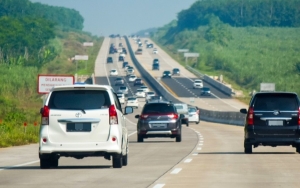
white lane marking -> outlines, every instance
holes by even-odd
[[[163,188],[165,185],[166,184],[157,184],[152,188]]]
[[[198,148],[197,149],[197,150],[201,150],[203,148],[200,147]]]
[[[197,144],[200,146],[201,146],[204,144],[202,143]]]
[[[181,168],[176,168],[170,173],[173,174],[177,174],[183,169]]]
[[[189,163],[193,160],[189,158],[190,159],[187,159],[183,162],[185,163]]]
[[[194,153],[191,155],[196,156],[198,155],[198,153]]]
[[[134,131],[134,132],[128,135],[128,137],[129,137],[135,134],[136,133],[138,132],[136,131]]]
[[[202,140],[199,141],[200,143],[205,141]]]
[[[39,162],[39,160],[35,160],[37,161],[33,161],[25,163],[12,166],[4,167],[5,168],[0,168],[0,171],[8,169],[17,168],[15,167],[20,167],[32,164]]]

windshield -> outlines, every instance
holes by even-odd
[[[128,88],[124,86],[125,87],[120,87],[120,90],[126,90]]]

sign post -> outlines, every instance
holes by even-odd
[[[184,56],[187,64],[187,59],[190,57],[195,57],[196,58],[196,62],[198,57],[199,57],[199,53],[190,53],[186,52],[188,53],[184,53]]]
[[[77,72],[78,66],[78,62],[76,61],[81,60],[87,61],[88,59],[88,55],[75,55],[74,59],[76,62],[76,74]],[[87,68],[87,63],[86,61],[85,68],[86,70]]]

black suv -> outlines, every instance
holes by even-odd
[[[160,68],[159,64],[157,63],[156,63],[152,65],[152,70],[159,70]]]
[[[113,58],[111,57],[107,57],[107,63],[113,63]]]
[[[246,114],[246,117],[244,129],[245,134],[244,139],[244,153],[252,153],[252,146],[257,147],[260,145],[265,146],[289,146],[291,145],[296,148],[296,152],[300,153],[300,116],[299,101],[298,97],[296,93],[286,92],[259,92],[254,94],[250,102],[248,110],[246,109],[241,109],[240,112]]]
[[[172,76],[170,71],[164,71],[162,75],[162,78],[171,78]]]
[[[119,56],[118,60],[120,61],[124,61],[124,57],[123,56]]]
[[[180,76],[180,70],[178,68],[174,68],[172,71],[173,76],[174,75],[176,75]]]
[[[155,102],[151,103],[148,103],[144,105],[141,115],[136,115],[135,118],[138,118],[137,129],[137,142],[143,142],[144,138],[157,137],[165,137],[176,138],[176,142],[181,142],[181,134],[182,136],[181,127],[181,123],[182,115],[178,114],[175,107],[172,103],[168,102]]]

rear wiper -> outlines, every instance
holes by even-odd
[[[85,114],[86,114],[85,110],[82,108],[66,108],[64,109],[75,110],[80,110]]]

